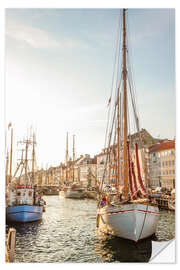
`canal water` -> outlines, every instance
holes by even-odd
[[[124,240],[117,237],[107,236],[100,234],[96,232],[96,208],[97,202],[93,200],[77,200],[61,198],[58,196],[43,196],[47,203],[46,208],[46,212],[43,213],[43,217],[41,221],[25,224],[8,224],[7,229],[12,226],[16,228],[16,239],[15,262],[29,262],[33,263],[38,262],[44,263],[49,262],[73,262],[83,263],[86,262],[100,263],[105,262],[148,262],[152,257],[154,247],[160,242],[169,241],[175,237],[175,216],[174,212],[166,211],[160,211],[160,217],[155,238],[151,239],[146,239],[136,243],[128,240]]]

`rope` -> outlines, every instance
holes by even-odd
[[[108,127],[109,129],[110,115],[111,101],[112,99],[113,87],[115,79],[115,72],[116,64],[118,63],[119,59],[119,54],[118,45],[120,42],[120,32],[121,24],[120,15],[119,13],[119,18],[118,31],[116,43],[115,54],[114,62],[113,73],[111,85],[111,93],[110,97],[109,101],[110,99],[110,104],[108,112],[108,118],[106,130],[105,137],[104,149],[106,146],[107,141]],[[118,57],[117,56],[118,54]],[[118,62],[117,60],[118,59]]]
[[[115,106],[114,112],[112,120],[111,128],[109,136],[109,139],[107,147],[108,151],[110,148],[110,147],[112,136],[114,126],[116,114],[117,108],[116,104],[118,97],[119,90],[122,82],[122,76],[121,74],[121,79],[120,81],[119,88],[116,89],[116,93]],[[100,188],[100,192],[102,191],[102,187],[104,182],[105,174],[105,173],[107,169],[107,164],[110,153],[110,152],[111,151],[107,152],[105,164],[104,169],[103,177]]]
[[[121,30],[121,24],[120,13],[119,15],[119,19],[118,32],[116,44],[116,48],[114,65],[112,82],[111,89],[111,95],[110,99],[112,99],[113,89],[114,84],[115,80],[115,70],[116,66],[118,67],[117,70],[118,72],[119,68],[119,62],[121,37],[120,32],[121,34],[120,28]],[[105,136],[105,143],[104,147],[106,150],[106,144],[108,145],[107,149],[109,150],[110,145],[112,136],[114,123],[116,112],[116,107],[115,105],[114,113],[112,117],[112,120],[110,120],[110,111],[111,107],[109,107],[108,116],[108,121]],[[107,168],[107,163],[109,156],[109,152],[107,152],[105,164],[102,181],[100,187],[100,192],[102,192],[102,189],[104,181],[105,175]],[[117,71],[116,80],[116,85],[117,87],[118,78],[118,73]],[[110,130],[108,143],[107,144],[108,134],[108,130]],[[115,87],[116,91],[116,93],[115,95],[117,99],[117,89],[119,88]],[[112,103],[113,102],[110,102],[110,106]],[[120,85],[121,83],[121,78],[120,80]],[[111,128],[108,127],[112,126],[111,127]]]
[[[146,212],[144,218],[143,225],[139,236],[138,240],[138,242],[142,234],[144,228],[146,217],[147,215],[148,205],[147,203]]]
[[[133,179],[134,191],[134,196],[137,197],[137,193],[138,191],[137,186],[136,177],[134,169],[134,164],[135,163],[131,162],[131,166]]]

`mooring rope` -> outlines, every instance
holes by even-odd
[[[144,228],[146,217],[147,215],[148,205],[147,203],[146,212],[144,218],[144,219],[142,227],[141,232],[139,236],[138,240],[138,242],[142,234]]]

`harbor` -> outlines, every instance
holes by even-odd
[[[43,219],[37,222],[22,224],[8,224],[7,229],[13,225],[16,229],[16,245],[14,262],[32,262],[30,263],[41,262],[43,263],[48,262],[82,262],[94,262],[98,263],[107,262],[127,262],[132,260],[136,262],[146,262],[150,261],[152,253],[152,240],[154,245],[158,242],[160,243],[164,241],[168,242],[175,237],[175,213],[164,210],[160,211],[160,218],[157,229],[156,235],[156,239],[151,239],[145,240],[138,245],[134,243],[113,237],[103,235],[96,233],[96,209],[97,205],[96,201],[87,199],[77,200],[63,198],[59,198],[59,196],[43,196],[47,204],[45,213],[43,213]]]
[[[159,74],[159,69],[150,77],[148,72],[154,72],[157,64],[152,63],[152,68],[148,70],[146,64],[151,62],[152,56],[148,56],[148,60],[142,61],[149,52],[147,48],[151,44],[143,38],[136,44],[135,40],[146,33],[146,27],[142,30],[144,25],[151,27],[150,20],[159,22],[159,15],[173,28],[174,13],[171,9],[147,10],[124,9],[91,10],[79,9],[75,10],[61,9],[34,10],[28,9],[19,10],[11,9],[7,10],[7,44],[13,44],[8,47],[7,82],[7,109],[7,120],[5,132],[5,166],[6,262],[11,263],[96,263],[151,262],[165,246],[175,239],[176,173],[176,143],[174,115],[169,116],[169,112],[173,112],[172,108],[168,111],[169,122],[163,122],[167,117],[164,111],[169,107],[164,103],[170,100],[163,91],[167,91],[171,97],[172,93],[163,86],[165,78],[170,81],[165,74],[157,87],[153,79]],[[22,85],[14,90],[13,80],[17,81],[16,72],[12,73],[12,81],[10,75],[15,66],[12,54],[20,67],[14,70],[23,74]],[[134,76],[132,50],[136,57],[136,71],[140,74],[136,91]],[[15,97],[23,97],[15,104],[20,110],[13,109],[14,102],[12,94],[18,92]],[[173,69],[161,62],[161,66],[168,69],[169,74]],[[163,30],[153,37],[155,45],[158,38]],[[159,90],[159,101],[155,94]],[[82,32],[89,27],[89,21],[91,26],[88,31]],[[136,100],[140,93],[140,103]],[[101,18],[96,25],[96,18]],[[165,25],[160,21],[162,29]],[[163,42],[164,46],[168,46],[167,42]]]

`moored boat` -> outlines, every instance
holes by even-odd
[[[137,242],[141,239],[147,238],[155,233],[159,216],[159,210],[157,204],[152,199],[148,193],[147,182],[147,177],[145,167],[145,160],[142,139],[140,135],[139,120],[136,107],[135,98],[135,92],[133,87],[130,63],[127,57],[128,53],[126,37],[126,10],[123,8],[122,19],[122,38],[119,32],[117,51],[120,51],[120,41],[122,40],[122,63],[116,63],[117,69],[117,81],[112,85],[115,85],[114,103],[111,109],[112,113],[111,122],[108,122],[108,128],[106,134],[109,132],[106,149],[106,160],[104,168],[104,172],[102,182],[100,188],[100,193],[97,211],[97,227],[100,231]],[[139,138],[132,142],[131,137],[132,127],[135,127]],[[110,184],[108,190],[104,188],[104,184]],[[112,195],[111,185],[116,187]],[[111,96],[109,100],[110,106],[112,103]],[[112,183],[111,171],[114,178]],[[132,119],[129,118],[133,115]],[[121,58],[118,56],[118,60]]]
[[[39,220],[42,218],[43,206],[27,205],[19,205],[15,206],[9,206],[6,211],[6,213],[8,221],[13,222],[23,222],[23,223],[27,222],[31,222]]]
[[[44,209],[45,202],[42,198],[40,193],[37,188],[37,187],[34,183],[34,165],[35,153],[34,151],[35,137],[33,134],[33,142],[28,139],[23,142],[26,146],[25,153],[25,160],[22,155],[22,157],[20,162],[17,167],[16,171],[14,175],[10,180],[7,187],[6,202],[6,217],[7,221],[12,222],[30,222],[40,220],[42,217],[42,213]],[[32,155],[32,171],[28,173],[28,150],[29,144],[33,144]],[[20,173],[17,178],[18,171]],[[24,170],[24,175],[22,174]],[[23,153],[24,149],[22,152]]]
[[[120,237],[136,241],[136,242],[140,240],[148,237],[155,233],[157,222],[158,222],[159,214],[158,208],[153,205],[154,204],[150,205],[149,202],[143,204],[143,203],[137,200],[137,202],[133,201],[133,203],[128,203],[120,205],[111,205],[103,207],[98,209],[97,216],[98,220],[97,221],[97,226],[105,233],[114,235]]]
[[[62,197],[66,198],[79,199],[84,198],[86,197],[85,190],[81,185],[80,183],[76,182],[75,181],[74,165],[75,161],[75,135],[73,135],[73,159],[70,163],[68,151],[68,134],[67,132],[66,143],[66,177],[63,185],[59,193],[59,196]],[[72,171],[72,175],[71,176],[70,170]]]
[[[85,191],[86,190],[79,185],[80,184],[75,183],[73,184],[72,185],[68,187],[64,187],[63,190],[60,191],[59,194],[61,197],[70,198],[78,199],[85,198],[86,196]]]
[[[38,191],[36,191],[36,187],[32,187],[31,185],[24,185],[20,184],[22,185],[9,185],[8,190],[7,206],[6,211],[6,215],[7,221],[12,222],[30,222],[39,220],[42,218],[42,214],[44,206],[44,201]]]

